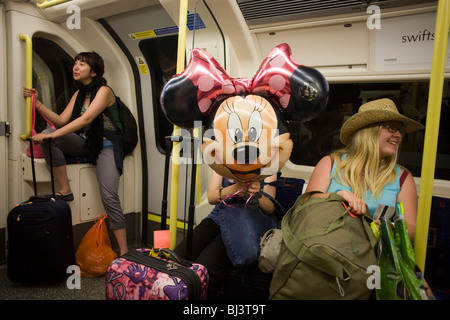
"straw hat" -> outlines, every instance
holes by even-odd
[[[374,100],[360,106],[358,113],[350,117],[342,126],[340,134],[340,139],[342,143],[346,145],[353,134],[360,129],[367,126],[377,123],[391,121],[396,121],[401,122],[406,133],[425,128],[424,126],[418,122],[411,119],[399,113],[397,108],[392,100],[385,98],[383,99]]]

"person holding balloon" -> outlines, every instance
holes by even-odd
[[[215,206],[209,215],[198,224],[193,233],[192,260],[206,267],[209,275],[208,299],[218,298],[221,287],[231,268],[245,267],[258,261],[260,239],[266,231],[277,226],[284,213],[282,208],[275,200],[277,174],[289,159],[293,146],[288,127],[288,121],[309,121],[325,108],[328,97],[328,83],[317,70],[298,64],[293,58],[290,47],[283,43],[271,50],[252,79],[240,78],[231,78],[214,58],[203,50],[193,49],[189,64],[181,74],[175,76],[165,85],[161,98],[162,109],[169,121],[177,126],[193,128],[196,121],[201,121],[205,130],[202,147],[203,160],[213,169],[208,190],[208,201]],[[186,245],[185,239],[174,251],[186,259]]]
[[[212,170],[208,191],[208,199],[210,204],[215,204],[214,210],[194,228],[192,255],[194,261],[206,267],[210,276],[208,290],[208,299],[217,299],[223,281],[233,267],[243,267],[257,260],[259,252],[259,244],[260,238],[268,229],[276,227],[277,221],[273,214],[275,209],[274,203],[265,195],[255,196],[260,190],[275,198],[275,187],[267,183],[276,180],[277,176],[275,175],[266,178],[262,181],[243,182],[228,180]],[[186,240],[184,240],[175,248],[175,252],[184,257],[186,256]],[[245,194],[252,195],[256,201],[252,203],[253,208],[248,204],[245,208]],[[239,246],[246,252],[231,250]],[[258,226],[259,232],[255,231]]]

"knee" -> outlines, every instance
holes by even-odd
[[[109,219],[109,224],[111,229],[122,229],[127,227],[127,221],[124,214],[123,213],[113,209],[104,207],[105,211],[108,215]]]

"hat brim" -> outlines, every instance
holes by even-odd
[[[384,122],[392,121],[396,121],[401,122],[406,133],[408,133],[425,128],[422,124],[403,115],[399,113],[394,112],[387,110],[368,110],[356,114],[349,118],[343,125],[341,129],[340,135],[340,139],[343,144],[346,145],[353,134],[360,129],[373,124]]]

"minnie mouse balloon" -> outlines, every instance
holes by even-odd
[[[161,106],[167,118],[171,123],[181,127],[194,127],[194,121],[202,121],[206,128],[202,146],[204,160],[218,173],[227,178],[242,181],[259,180],[278,172],[289,158],[293,147],[288,128],[288,121],[304,122],[313,119],[325,107],[328,97],[328,85],[321,73],[314,69],[296,63],[287,44],[282,44],[271,50],[252,79],[242,78],[231,78],[215,59],[205,51],[198,49],[193,50],[189,64],[181,74],[175,76],[165,85],[161,98]]]

